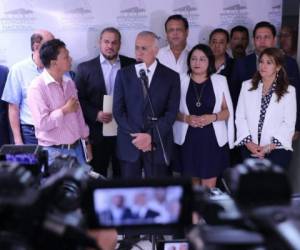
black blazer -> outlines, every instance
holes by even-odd
[[[234,93],[232,97],[235,108],[236,106],[241,87],[243,81],[247,80],[252,78],[257,69],[256,61],[257,61],[255,52],[243,58],[237,59],[234,65],[233,73],[232,74],[232,78],[230,82],[234,89],[233,91]],[[296,130],[300,132],[300,99],[299,101],[300,95],[300,82],[299,71],[297,63],[295,59],[286,55],[284,58],[284,67],[287,73],[289,80],[290,84],[296,88],[297,102],[297,115]]]
[[[0,146],[4,144],[8,144],[10,143],[9,136],[9,131],[8,112],[8,103],[4,101],[1,100],[1,96],[2,96],[6,81],[8,73],[8,68],[5,67],[0,65]]]
[[[92,144],[100,143],[102,139],[102,123],[96,121],[97,115],[99,111],[103,109],[103,96],[107,94],[103,72],[100,63],[100,59],[98,55],[97,57],[89,61],[84,62],[78,65],[77,72],[75,78],[75,82],[78,90],[78,94],[80,102],[86,122],[90,129],[90,140]],[[121,67],[124,67],[135,63],[134,59],[120,55],[119,54],[120,59]]]
[[[117,147],[117,155],[119,159],[129,162],[136,162],[142,152],[135,147],[132,143],[132,138],[129,133],[147,132],[151,134],[151,125],[148,121],[148,117],[152,116],[148,100],[144,98],[142,83],[137,76],[134,65],[118,70],[115,84],[113,106],[113,114],[118,124]],[[180,95],[180,81],[179,74],[158,62],[157,66],[153,75],[149,90],[155,114],[158,119],[156,122],[160,131],[162,139],[165,145],[167,155],[170,160],[173,140],[173,134],[172,127],[177,115],[179,109]],[[154,162],[157,164],[164,164],[164,160],[162,150],[159,141],[158,134],[154,130],[153,141],[156,146],[154,153]]]

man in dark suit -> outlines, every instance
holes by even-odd
[[[258,57],[261,52],[266,48],[275,47],[276,43],[276,30],[275,26],[268,22],[263,21],[256,24],[256,25],[253,31],[253,41],[255,48],[255,52],[243,58],[237,59],[233,69],[232,78],[231,82],[234,94],[232,96],[234,107],[236,107],[241,87],[243,81],[247,80],[253,77],[254,73],[257,71],[258,63]],[[287,73],[290,83],[296,88],[297,98],[297,114],[296,131],[300,131],[300,103],[299,98],[300,84],[299,71],[297,63],[294,59],[286,55],[285,56],[285,69]]]
[[[8,103],[0,99],[0,146],[2,146],[4,144],[8,144],[10,143],[9,136],[9,131],[8,112]],[[4,66],[0,65],[0,96],[1,98],[4,88],[8,73],[8,68]]]
[[[123,195],[117,194],[111,197],[111,203],[109,207],[105,210],[99,213],[99,219],[100,223],[108,226],[112,226],[129,224],[132,222],[133,216],[133,215],[131,211],[128,207],[127,208],[125,202],[125,198]]]
[[[117,71],[122,67],[135,63],[135,60],[118,54],[120,49],[121,41],[121,35],[119,31],[111,26],[101,31],[99,42],[100,54],[101,55],[89,61],[79,64],[75,80],[78,90],[79,99],[81,104],[85,119],[90,129],[90,135],[89,139],[92,145],[93,159],[91,162],[92,168],[104,176],[107,176],[107,169],[111,160],[112,164],[113,172],[113,177],[120,177],[120,167],[115,152],[116,136],[103,136],[103,125],[112,121],[112,113],[103,112],[103,95],[112,95],[113,93],[115,78]]]
[[[162,177],[169,174],[168,166],[171,155],[173,139],[172,127],[179,109],[180,93],[180,81],[178,73],[159,63],[156,57],[159,49],[157,36],[153,32],[147,31],[138,33],[135,44],[135,52],[137,61],[145,63],[147,73],[146,80],[142,81],[139,78],[135,66],[130,66],[119,71],[116,78],[113,107],[113,114],[118,124],[117,147],[117,155],[120,160],[122,177],[125,178],[140,178],[142,175],[142,168],[144,168],[145,177]],[[146,92],[147,89],[153,106],[153,113]],[[150,86],[146,89],[145,82],[148,82]]]

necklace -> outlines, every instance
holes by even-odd
[[[202,84],[202,87],[199,95],[198,90],[196,86],[196,83],[193,83],[193,87],[195,92],[196,98],[196,102],[195,104],[197,108],[200,108],[202,104],[201,101],[202,96],[205,88],[206,87],[206,83]]]

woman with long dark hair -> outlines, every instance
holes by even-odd
[[[243,83],[236,111],[237,140],[234,144],[241,146],[241,150],[243,158],[255,157],[260,158],[267,158],[282,167],[287,167],[291,159],[292,145],[292,138],[295,130],[296,114],[296,99],[295,88],[289,84],[286,72],[284,68],[284,56],[281,50],[276,48],[267,48],[260,53],[258,70],[253,77],[253,78]]]
[[[184,176],[195,177],[200,180],[201,184],[210,187],[215,187],[217,176],[221,175],[224,169],[229,166],[229,147],[233,147],[233,111],[232,104],[227,84],[226,78],[215,73],[215,63],[214,56],[210,48],[206,45],[202,44],[198,44],[190,51],[187,59],[188,69],[188,74],[181,75],[181,91],[180,110],[173,128],[174,131],[175,143],[182,145],[181,150],[181,162],[182,172]]]

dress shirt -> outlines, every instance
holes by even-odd
[[[177,72],[177,73],[181,74],[182,73],[187,73],[188,68],[187,67],[187,58],[189,51],[188,47],[187,45],[181,53],[177,61],[169,45],[168,46],[161,48],[158,53],[157,57],[161,63]]]
[[[33,118],[36,136],[38,140],[39,145],[48,146],[66,144],[71,144],[81,138],[86,138],[89,134],[89,130],[84,120],[80,105],[77,112],[63,114],[61,107],[62,108],[70,97],[77,97],[77,90],[73,81],[68,76],[63,76],[62,85],[55,81],[45,68],[41,75],[33,80],[28,92],[28,101],[30,110]]]
[[[113,92],[115,80],[117,72],[121,67],[119,55],[116,60],[112,65],[109,60],[107,60],[100,52],[100,62],[102,69],[105,82],[106,90],[108,95],[113,95]]]
[[[23,124],[33,125],[32,119],[28,105],[28,99],[27,94],[28,88],[34,78],[36,78],[42,71],[42,69],[39,69],[32,59],[32,55],[26,59],[13,65],[9,72],[2,97],[2,101],[3,100],[9,103],[14,104],[18,106],[20,110],[20,123]]]

